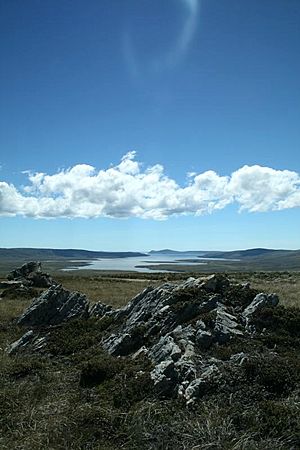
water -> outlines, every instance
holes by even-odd
[[[145,267],[139,267],[137,266],[153,265],[153,266],[165,263],[174,265],[174,270],[177,265],[187,265],[191,266],[199,265],[203,265],[207,264],[206,260],[225,260],[221,258],[204,258],[198,257],[194,254],[182,253],[183,254],[171,255],[152,254],[148,256],[120,258],[109,258],[92,260],[88,261],[86,265],[64,269],[65,271],[85,269],[94,270],[123,271],[150,272],[157,272],[158,270],[161,272],[172,272],[172,270],[149,269]]]

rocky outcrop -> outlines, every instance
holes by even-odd
[[[136,354],[140,351],[148,356],[154,365],[150,375],[158,395],[181,396],[189,405],[220,382],[226,364],[232,366],[239,365],[241,361],[232,359],[226,363],[210,356],[207,350],[214,346],[220,346],[234,339],[250,339],[249,320],[254,311],[264,306],[276,306],[277,302],[275,295],[258,294],[247,285],[234,290],[227,277],[220,275],[188,280],[178,285],[166,283],[157,288],[148,288],[135,297],[126,307],[116,312],[116,317],[123,320],[116,331],[103,340],[102,345],[110,354],[120,356]],[[242,298],[240,302],[238,296],[242,292]]]
[[[10,272],[7,277],[8,280],[11,281],[22,283],[23,286],[27,286],[41,288],[47,288],[56,283],[50,276],[49,274],[42,272],[41,262],[32,261],[22,265],[22,266]]]
[[[101,321],[105,318],[110,318],[108,327],[99,345],[111,355],[122,357],[138,358],[142,355],[150,360],[152,364],[150,375],[155,390],[158,396],[179,396],[189,405],[208,392],[221,386],[224,374],[239,369],[248,356],[244,353],[238,353],[227,360],[213,356],[212,349],[217,348],[234,340],[250,341],[256,331],[251,319],[264,307],[275,307],[279,301],[275,294],[259,294],[248,285],[237,285],[229,282],[226,276],[220,274],[196,279],[191,278],[179,284],[166,283],[156,288],[149,287],[132,299],[125,308],[114,309],[100,302],[91,307],[84,295],[67,291],[60,286],[52,286],[38,298],[32,304],[19,319],[18,324],[35,327],[55,325],[74,318],[92,318]],[[38,334],[34,339],[34,331],[30,331],[12,346],[11,353],[23,348],[37,348],[45,343]]]
[[[68,320],[81,317],[85,319],[88,315],[88,310],[89,304],[85,295],[77,292],[70,292],[59,285],[50,287],[47,291],[43,292],[40,297],[36,298],[25,312],[21,316],[18,320],[18,325],[33,326],[39,327],[59,324]]]
[[[31,273],[37,273],[41,272],[41,262],[32,261],[22,265],[22,266],[13,270],[7,275],[7,279],[10,280],[26,279]]]

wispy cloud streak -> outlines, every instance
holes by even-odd
[[[143,170],[141,164],[135,158],[135,152],[129,152],[122,159],[118,165],[99,170],[89,165],[81,164],[51,175],[43,173],[27,173],[29,184],[21,189],[4,181],[0,182],[0,216],[22,216],[38,218],[57,218],[61,217],[72,218],[80,217],[87,218],[107,217],[118,218],[137,217],[145,219],[162,220],[172,216],[209,214],[221,209],[232,203],[238,204],[240,211],[263,212],[300,207],[300,178],[298,173],[287,170],[278,170],[257,165],[251,166],[244,166],[227,176],[222,176],[211,170],[197,174],[189,174],[187,185],[181,186],[173,179],[165,175],[164,169],[159,163]]]
[[[159,73],[171,68],[179,64],[187,53],[196,31],[197,27],[197,20],[200,8],[200,0],[174,0],[178,3],[179,2],[183,4],[183,10],[182,27],[178,31],[177,36],[173,42],[170,42],[169,49],[166,53],[162,54],[158,52],[152,59],[142,63],[136,51],[134,40],[132,37],[133,33],[133,30],[127,30],[123,36],[123,50],[126,63],[130,73],[133,78],[138,80],[142,80],[144,76],[153,73]]]
[[[200,5],[199,0],[181,0],[184,4],[187,14],[183,27],[179,35],[176,43],[173,49],[172,48],[166,58],[166,64],[173,65],[179,62],[183,58],[187,51],[196,31],[197,25],[197,21],[199,6]]]

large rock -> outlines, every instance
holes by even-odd
[[[22,265],[21,267],[17,268],[12,271],[7,275],[7,279],[11,281],[18,281],[25,285],[42,288],[47,288],[56,283],[49,274],[42,272],[41,262],[32,261]]]
[[[40,297],[36,298],[29,307],[18,320],[18,325],[35,326],[39,326],[55,325],[66,321],[72,319],[80,317],[87,317],[88,309],[88,302],[86,296],[80,293],[67,291],[60,285],[50,287],[47,291],[43,292]]]
[[[41,272],[41,263],[36,261],[32,261],[22,265],[22,266],[11,271],[7,276],[8,280],[16,280],[22,278],[27,278],[29,274]]]
[[[136,335],[136,331],[142,326],[145,340],[156,334],[164,335],[168,334],[178,326],[199,317],[200,314],[206,313],[216,308],[221,295],[216,295],[215,291],[221,292],[222,289],[226,290],[229,284],[228,279],[222,275],[215,275],[217,276],[203,277],[198,279],[190,278],[186,281],[178,285],[170,283],[166,283],[157,288],[149,287],[132,299],[127,306],[116,313],[116,318],[124,320],[117,334],[108,341],[105,341],[104,345],[108,352],[118,355],[118,349],[123,352],[122,340],[126,338],[126,348],[128,348],[128,336]],[[136,350],[135,344],[132,351]]]

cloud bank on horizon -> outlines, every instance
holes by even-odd
[[[230,176],[221,176],[211,170],[197,174],[189,174],[187,184],[182,186],[164,173],[164,168],[159,164],[143,169],[142,164],[135,159],[136,153],[133,151],[126,154],[118,165],[97,171],[94,167],[84,164],[79,164],[51,175],[43,173],[27,173],[29,182],[27,186],[19,188],[4,181],[0,182],[0,216],[22,216],[34,218],[96,218],[101,217],[120,218],[139,217],[137,218],[162,220],[172,216],[185,215],[194,215],[198,216],[220,210],[233,203],[239,204],[239,211],[258,212],[272,211],[300,207],[300,177],[298,173],[288,170],[278,170],[257,165],[251,166],[246,165],[233,172]]]

